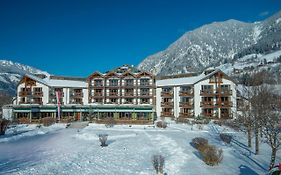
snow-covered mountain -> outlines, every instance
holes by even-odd
[[[15,63],[11,61],[4,60],[0,60],[0,91],[6,93],[7,93],[10,95],[14,95],[16,92],[16,88],[17,84],[22,76],[27,73],[36,74],[42,74],[49,75],[47,72],[25,65],[19,63]]]
[[[234,64],[248,55],[256,54],[256,57],[268,54],[281,49],[281,11],[263,21],[252,23],[247,23],[235,20],[230,20],[222,22],[215,22],[201,27],[192,31],[186,33],[166,49],[166,50],[159,52],[144,59],[138,66],[141,69],[152,72],[158,75],[164,75],[193,72],[199,72],[208,67],[224,67],[223,64]],[[247,64],[251,64],[251,62],[247,62]]]

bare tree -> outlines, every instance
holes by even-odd
[[[278,150],[281,146],[281,95],[278,94],[272,86],[264,86],[261,90],[258,96],[260,101],[261,101],[259,107],[261,111],[260,115],[262,116],[261,121],[262,126],[262,130],[261,130],[266,140],[266,142],[271,148],[271,158],[269,166],[269,169],[273,168],[273,167],[275,163],[276,155]]]

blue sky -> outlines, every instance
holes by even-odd
[[[281,0],[196,0],[192,1],[184,0],[101,0],[99,1],[91,0],[0,0],[0,59],[6,59],[18,62],[32,66],[56,75],[87,76],[97,70],[102,72],[126,63],[136,65],[147,56],[167,48],[170,44],[180,37],[185,32],[215,21],[223,21],[229,19],[235,19],[247,22],[251,22],[264,19],[281,10]]]

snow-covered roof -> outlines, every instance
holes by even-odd
[[[66,80],[62,80],[50,79],[48,83],[49,83],[49,86],[56,87],[76,87],[83,88],[87,87],[87,85],[86,81],[82,81]]]
[[[174,78],[159,80],[156,81],[156,86],[170,86],[183,85],[187,85],[196,84],[194,83],[200,80],[206,76],[207,75],[201,74],[197,76],[188,77],[178,78]]]
[[[87,86],[87,82],[83,80],[78,80],[74,79],[72,80],[68,78],[69,79],[60,79],[52,78],[49,76],[43,79],[36,76],[29,74],[24,75],[32,79],[37,82],[38,82],[47,86],[54,87],[71,87],[86,88]]]
[[[202,74],[195,76],[184,77],[178,78],[171,78],[159,80],[156,81],[156,86],[170,86],[187,85],[191,85],[195,84],[200,81],[205,79],[207,78],[222,70],[217,69],[206,75],[204,71]]]

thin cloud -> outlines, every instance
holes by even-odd
[[[264,11],[260,13],[259,16],[263,17],[269,15],[269,11]]]

